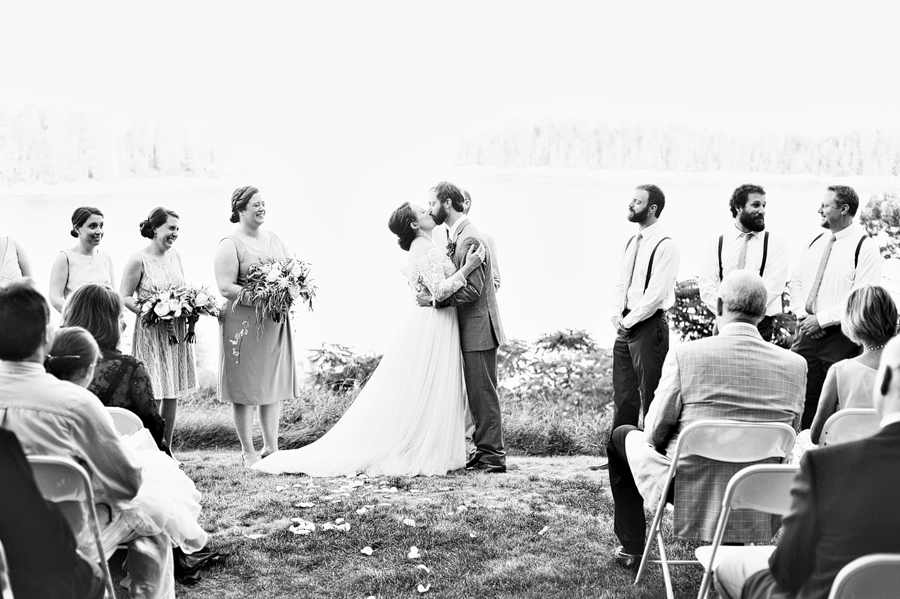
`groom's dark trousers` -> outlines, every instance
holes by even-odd
[[[480,462],[491,465],[505,465],[505,453],[502,435],[499,397],[497,389],[497,348],[481,351],[463,351],[464,374],[466,385],[469,405],[475,427],[473,441],[476,448],[476,454],[480,455]]]

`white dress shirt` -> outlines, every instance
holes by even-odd
[[[787,245],[781,237],[769,232],[768,249],[763,277],[767,291],[767,303],[766,316],[773,316],[782,312],[782,296],[789,277],[789,259]],[[719,275],[718,236],[704,254],[698,281],[701,300],[715,314],[716,308],[718,287],[721,282]],[[735,225],[724,234],[722,246],[722,275],[727,275],[737,269],[743,234]],[[747,244],[745,269],[758,273],[762,262],[765,231],[751,232]]]
[[[623,256],[618,278],[613,289],[613,299],[612,312],[613,316],[621,316],[626,307],[631,311],[622,319],[622,327],[629,328],[648,318],[658,310],[671,308],[675,304],[674,285],[680,262],[680,256],[677,248],[671,239],[658,243],[668,235],[658,222],[641,230],[642,240],[639,249],[635,238],[628,244]],[[650,281],[645,292],[644,288],[650,257],[657,245]],[[631,284],[626,291],[625,287],[636,248],[638,252]]]
[[[882,260],[877,244],[869,237],[861,227],[854,223],[834,235],[836,237],[815,302],[815,315],[821,328],[839,323],[845,311],[848,296],[854,290],[867,285],[877,285],[881,283]],[[821,259],[832,232],[826,229],[803,253],[793,272],[790,285],[792,311],[799,317],[808,315],[805,309],[808,294],[814,283]],[[861,246],[856,267],[854,267],[856,249],[863,235],[867,236]]]

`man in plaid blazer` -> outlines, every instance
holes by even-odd
[[[486,256],[481,266],[470,274],[464,287],[445,300],[433,304],[435,308],[457,307],[465,380],[469,406],[475,427],[473,438],[475,450],[467,460],[465,467],[493,473],[506,472],[505,453],[502,435],[500,406],[497,385],[497,348],[506,341],[499,315],[492,270],[493,263],[490,248],[485,238],[465,215],[465,195],[459,187],[449,182],[441,182],[431,189],[428,204],[436,224],[446,223],[448,227],[447,254],[458,268],[463,264],[470,246],[479,245],[486,248]],[[420,294],[417,301],[421,305],[428,305],[432,300],[425,294]]]
[[[620,426],[613,431],[608,447],[610,483],[615,503],[615,531],[622,545],[615,557],[620,566],[633,567],[639,560],[645,544],[645,505],[654,510],[659,500],[673,501],[675,506],[674,533],[681,538],[711,541],[725,488],[732,475],[746,465],[717,462],[689,456],[680,459],[673,497],[659,498],[670,463],[665,453],[674,449],[679,431],[697,420],[720,419],[753,422],[783,422],[798,428],[803,407],[806,377],[806,362],[797,355],[764,341],[756,328],[766,311],[767,294],[763,279],[751,271],[734,271],[725,277],[719,288],[717,304],[719,335],[678,345],[671,349],[665,361],[662,376],[642,431],[631,425]],[[772,536],[770,516],[739,512],[731,520],[725,534],[725,542],[768,542]]]

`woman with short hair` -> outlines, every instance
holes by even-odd
[[[843,408],[873,408],[872,398],[875,379],[883,349],[889,340],[897,334],[898,310],[889,292],[882,287],[868,285],[855,290],[850,294],[841,326],[843,333],[854,342],[862,346],[863,351],[859,356],[837,362],[828,370],[810,432],[811,442],[818,444],[825,423],[832,414]]]

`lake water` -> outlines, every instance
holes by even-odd
[[[359,350],[382,351],[412,301],[402,273],[407,258],[386,227],[388,216],[403,200],[423,204],[430,184],[445,178],[463,185],[473,194],[472,221],[496,238],[504,282],[498,296],[504,325],[510,337],[532,340],[540,335],[565,328],[588,329],[602,346],[611,346],[614,332],[609,324],[610,289],[624,243],[637,229],[625,217],[634,185],[653,181],[665,191],[668,203],[660,220],[681,250],[680,280],[696,274],[701,254],[732,221],[726,204],[734,186],[751,180],[767,188],[767,228],[787,238],[792,265],[819,228],[816,211],[827,186],[839,182],[855,186],[864,204],[872,194],[900,190],[900,178],[858,178],[848,180],[731,174],[518,170],[492,170],[469,168],[410,174],[396,171],[326,182],[247,179],[262,190],[268,205],[267,226],[281,236],[301,258],[313,262],[313,274],[319,289],[314,313],[300,311],[296,320],[299,345],[316,348],[323,342],[343,343]],[[163,205],[181,214],[181,234],[176,245],[184,261],[187,279],[215,289],[212,265],[217,242],[235,228],[229,221],[231,192],[240,181],[187,181],[187,186],[172,181],[130,182],[121,186],[97,185],[47,192],[8,190],[0,193],[0,232],[15,236],[29,252],[40,288],[46,289],[52,262],[60,248],[73,246],[68,219],[77,205],[96,205],[106,214],[106,235],[101,247],[112,255],[118,279],[129,255],[147,244],[138,232],[138,224],[154,206]],[[215,352],[215,324],[206,318],[200,329],[202,360],[207,362]]]

